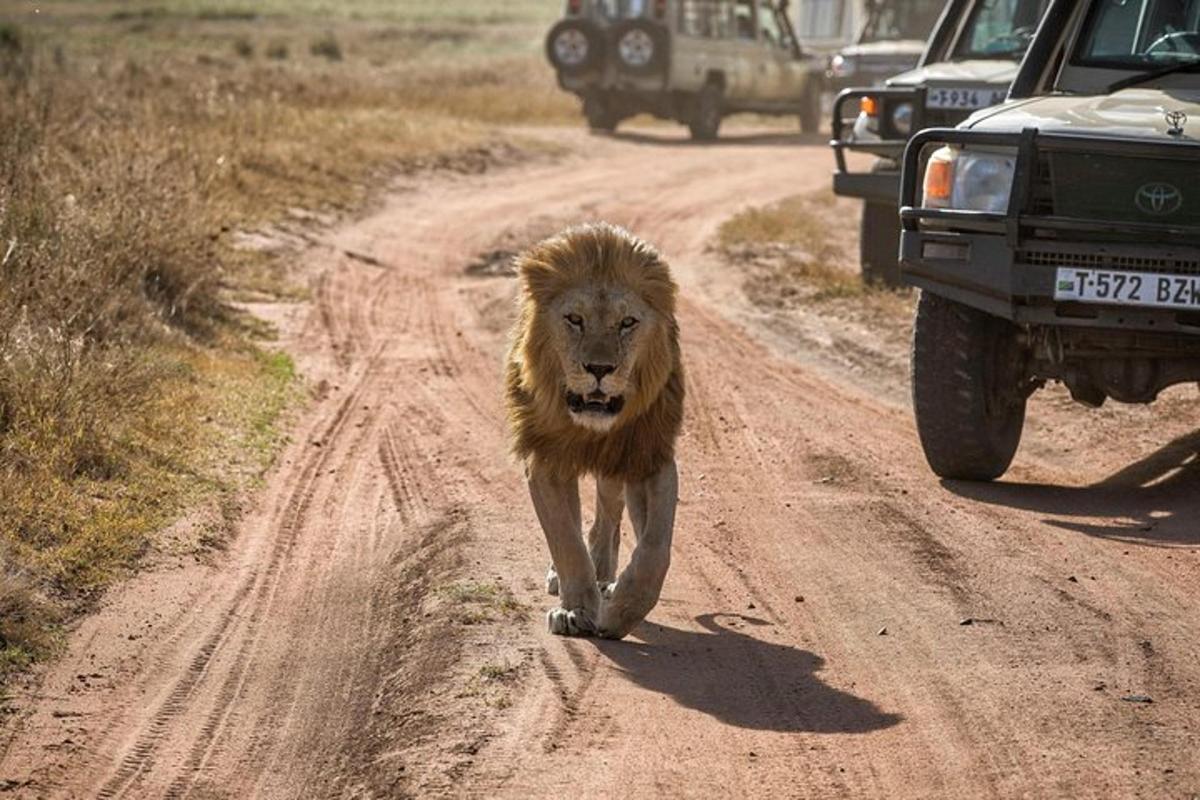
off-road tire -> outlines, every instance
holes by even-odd
[[[615,131],[621,120],[614,110],[611,99],[602,92],[594,92],[586,95],[583,100],[583,112],[590,129],[594,131],[609,133]]]
[[[860,228],[860,261],[863,283],[897,289],[903,285],[900,279],[898,256],[900,237],[899,208],[896,204],[863,201]]]
[[[929,465],[938,476],[948,479],[990,481],[1002,475],[1011,463],[1021,439],[1027,396],[1020,389],[1019,347],[1014,326],[1010,322],[924,290],[918,302],[912,345],[912,392],[917,431]]]
[[[603,63],[607,45],[606,38],[602,29],[594,23],[585,19],[567,19],[559,22],[550,29],[545,41],[545,49],[547,58],[555,69],[562,74],[575,76],[588,73]],[[560,60],[555,50],[555,41],[563,32],[572,29],[578,30],[587,41],[587,51],[584,60],[577,64],[569,64]]]
[[[650,76],[657,75],[665,71],[669,62],[670,39],[666,30],[659,24],[643,19],[627,19],[614,24],[608,34],[608,48],[612,55],[610,61],[616,65],[618,70],[626,74],[638,76]],[[633,65],[625,62],[620,53],[620,42],[626,34],[635,29],[643,32],[652,42],[652,51],[650,59],[644,65]]]
[[[898,204],[864,201],[860,225],[860,267],[864,283],[898,289],[903,285],[900,279],[899,264],[900,228]],[[896,172],[900,169],[895,162],[882,158],[875,161],[871,169],[871,173]]]
[[[688,125],[692,139],[696,141],[713,141],[717,139],[723,111],[723,93],[720,87],[714,84],[707,84],[695,95],[692,105],[692,109]]]
[[[815,134],[820,132],[822,116],[822,93],[819,85],[815,80],[810,82],[803,99],[799,115],[799,121],[802,134]]]

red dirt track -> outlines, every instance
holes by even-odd
[[[819,141],[735,130],[719,146],[690,146],[666,128],[608,139],[570,132],[534,132],[575,149],[576,155],[464,177],[435,177],[397,190],[376,214],[326,236],[332,245],[305,254],[315,293],[311,308],[294,309],[290,346],[318,390],[280,461],[254,497],[227,551],[150,571],[110,594],[0,732],[0,796],[57,798],[553,797],[1195,798],[1200,795],[1200,450],[1195,387],[1177,387],[1160,407],[1087,411],[1053,393],[1033,398],[1027,439],[1009,476],[997,485],[940,484],[925,467],[902,391],[829,367],[810,342],[792,342],[740,293],[740,275],[707,249],[719,224],[741,208],[826,187],[832,158]],[[470,275],[469,264],[514,236],[585,218],[620,222],[661,248],[681,285],[681,325],[688,380],[687,428],[679,447],[681,493],[672,566],[660,606],[623,642],[557,639],[544,632],[541,580],[549,559],[517,466],[506,457],[500,372],[514,289],[510,278]],[[527,611],[486,608],[471,618],[450,588],[467,580],[506,588]]]

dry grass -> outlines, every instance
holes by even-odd
[[[269,225],[294,207],[338,211],[355,208],[391,174],[432,167],[479,169],[510,149],[497,124],[577,120],[577,111],[542,64],[538,39],[557,9],[529,0],[506,3],[361,0],[333,5],[307,0],[247,4],[170,0],[158,3],[57,2],[0,11],[0,476],[0,679],[53,647],[56,620],[87,605],[110,581],[128,572],[154,542],[155,533],[195,501],[241,488],[265,467],[280,437],[275,424],[295,377],[288,357],[267,352],[258,326],[232,310],[228,299],[246,286],[286,296],[286,273],[260,255],[232,250],[238,231]],[[468,606],[508,612],[503,601],[475,599]]]
[[[725,222],[718,231],[716,246],[725,258],[743,268],[746,274],[745,289],[752,302],[769,309],[782,310],[808,305],[847,306],[870,313],[901,318],[909,315],[910,303],[907,292],[896,292],[862,283],[858,260],[858,204],[823,190],[810,194],[794,196],[771,205],[746,209]]]

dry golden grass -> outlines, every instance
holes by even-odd
[[[860,211],[858,202],[836,197],[828,189],[812,193],[790,197],[768,206],[748,208],[723,223],[717,234],[717,246],[724,257],[744,269],[746,295],[756,304],[768,309],[785,309],[814,305],[826,307],[833,313],[844,311],[902,319],[909,315],[911,306],[909,294],[863,284],[858,261],[858,218]]]
[[[275,424],[294,383],[291,362],[254,337],[261,327],[235,313],[227,300],[244,287],[287,295],[286,270],[230,246],[237,232],[269,224],[293,207],[339,211],[356,208],[392,174],[431,167],[478,169],[512,149],[499,124],[577,121],[578,111],[541,62],[540,37],[558,9],[537,0],[386,3],[376,0],[329,4],[306,0],[234,4],[201,0],[156,2],[59,2],[0,10],[0,507],[0,679],[53,647],[56,620],[79,609],[139,561],[160,529],[191,504],[243,487],[266,467],[279,436]]]

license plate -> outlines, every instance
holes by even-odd
[[[932,88],[928,90],[926,100],[926,107],[937,109],[980,109],[996,105],[1004,101],[1008,90],[986,87],[961,87],[959,88]]]
[[[1073,301],[1089,303],[1191,309],[1200,309],[1200,276],[1115,271],[1064,267],[1057,270],[1054,296],[1055,300]]]

